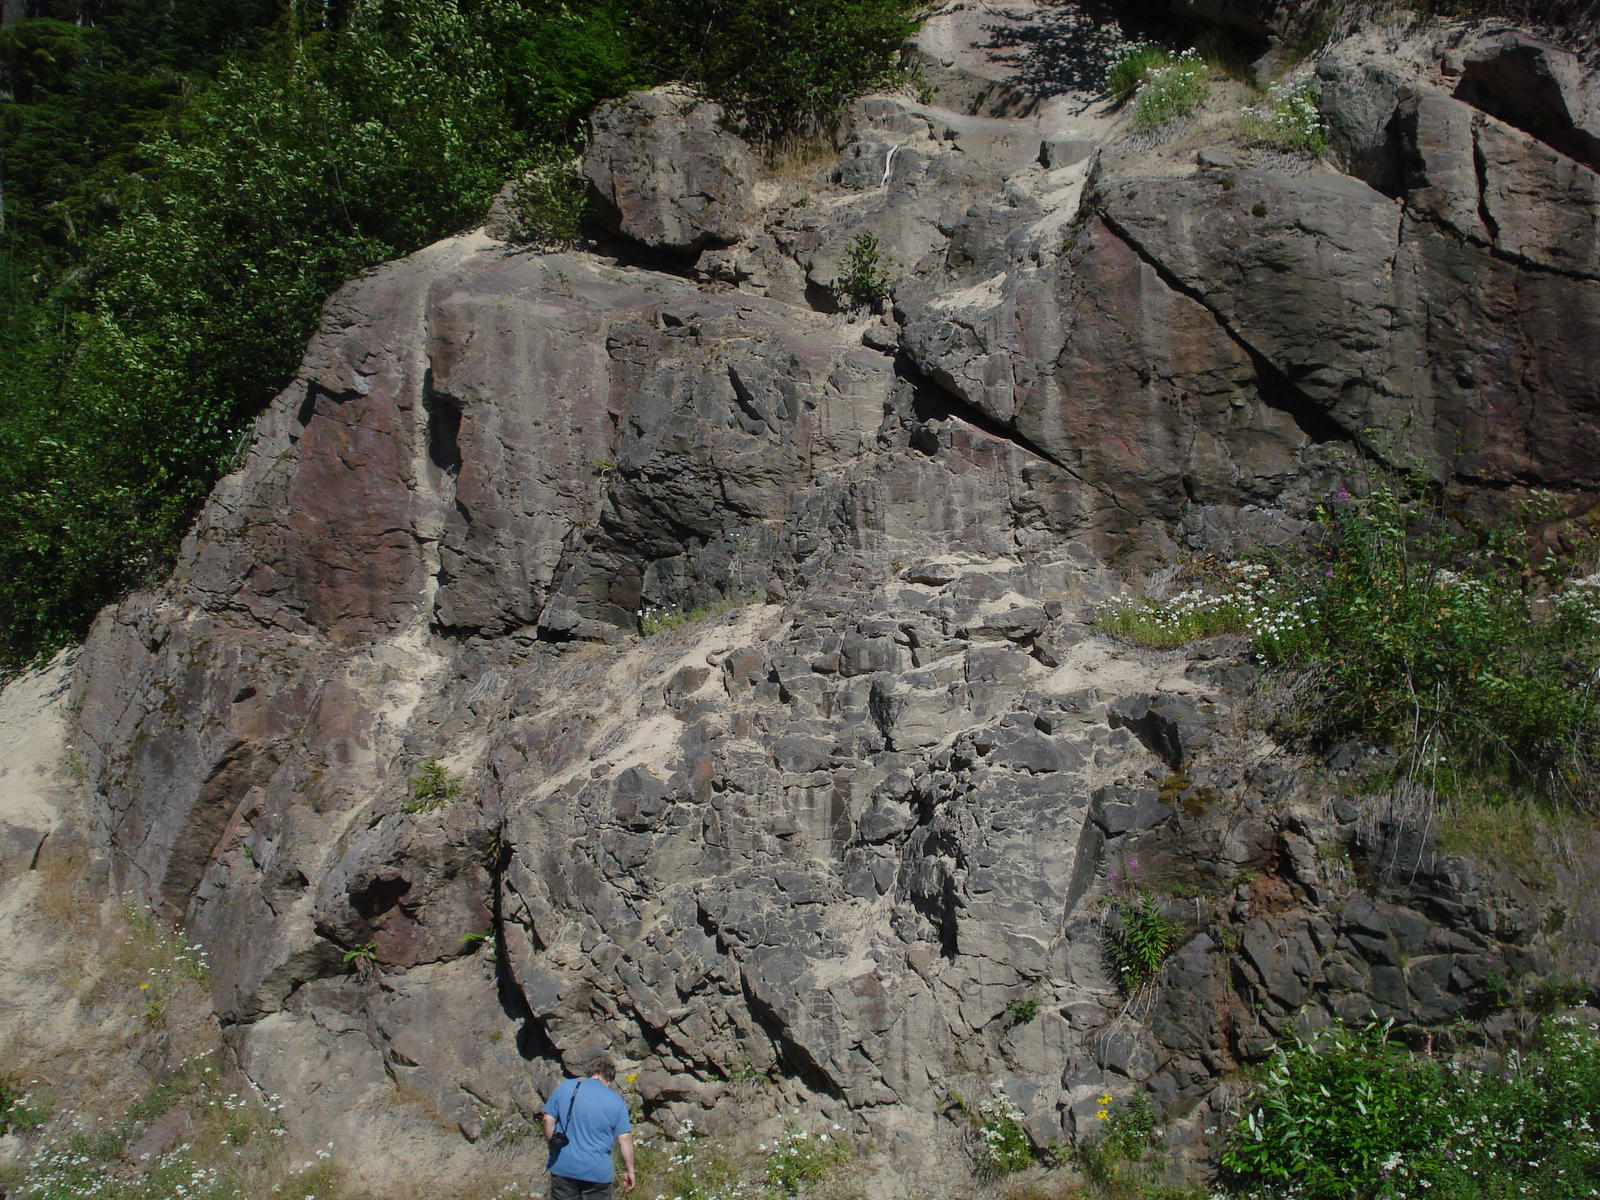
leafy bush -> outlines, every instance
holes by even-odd
[[[976,1148],[978,1171],[991,1178],[1008,1175],[1033,1165],[1036,1157],[1022,1124],[1023,1116],[999,1082],[993,1085],[990,1097],[980,1102],[975,1113],[970,1114],[977,1137]]]
[[[1144,43],[1128,51],[1113,63],[1107,77],[1107,91],[1119,101],[1133,100],[1135,106],[1134,125],[1140,131],[1151,131],[1169,122],[1192,113],[1204,102],[1210,87],[1209,68],[1194,49],[1188,49],[1175,56],[1157,45]]]
[[[1264,1080],[1221,1158],[1235,1186],[1282,1191],[1316,1200],[1350,1197],[1382,1197],[1386,1200],[1468,1200],[1536,1196],[1544,1200],[1577,1200],[1600,1184],[1600,1036],[1567,1014],[1544,1021],[1538,1048],[1526,1055],[1511,1054],[1502,1069],[1492,1071],[1420,1060],[1386,1041],[1388,1024],[1352,1031],[1339,1027],[1276,1050]]]
[[[790,135],[822,130],[846,102],[891,76],[901,47],[915,28],[921,5],[910,0],[810,0],[802,5],[789,0],[655,0],[639,7],[631,29],[664,74],[694,82],[733,111],[748,134],[773,146]]]
[[[1154,43],[1147,42],[1138,45],[1126,51],[1114,61],[1108,71],[1106,86],[1107,91],[1117,102],[1126,102],[1134,95],[1153,70],[1168,65],[1173,58],[1165,49]]]
[[[1384,1164],[1396,1153],[1408,1154],[1431,1143],[1440,1082],[1435,1068],[1413,1062],[1404,1049],[1387,1042],[1390,1023],[1351,1031],[1339,1025],[1308,1039],[1276,1048],[1263,1081],[1221,1159],[1237,1181],[1253,1184],[1293,1184],[1311,1199],[1368,1195],[1383,1179]]]
[[[1162,965],[1181,941],[1182,925],[1164,914],[1159,899],[1150,889],[1140,887],[1132,897],[1118,901],[1113,907],[1113,919],[1107,930],[1107,952],[1125,990],[1131,995],[1154,981]]]
[[[827,1132],[812,1135],[790,1123],[781,1136],[768,1146],[763,1178],[780,1194],[789,1197],[797,1196],[807,1185],[825,1177],[850,1156],[845,1144]]]
[[[463,783],[447,771],[436,758],[430,758],[419,767],[417,774],[409,778],[410,797],[401,804],[402,811],[411,814],[431,812],[446,806],[460,798],[463,793]]]
[[[22,1086],[0,1079],[0,1137],[12,1132],[27,1132],[40,1127],[49,1116],[48,1106],[37,1099]]]
[[[1564,580],[1559,559],[1536,556],[1535,533],[1554,511],[1536,497],[1503,528],[1475,537],[1450,532],[1445,514],[1432,504],[1411,505],[1392,489],[1378,488],[1364,501],[1340,492],[1321,513],[1327,536],[1321,556],[1283,586],[1301,620],[1273,637],[1257,637],[1257,649],[1268,662],[1304,668],[1315,682],[1319,702],[1305,707],[1306,732],[1324,743],[1355,735],[1391,745],[1402,754],[1404,768],[1446,792],[1479,786],[1483,778],[1503,779],[1507,786],[1593,808],[1600,799],[1600,695],[1600,579]]]
[[[842,264],[843,273],[834,285],[834,290],[850,309],[879,308],[888,295],[890,279],[877,237],[869,232],[863,232],[854,238],[848,247]]]
[[[561,248],[572,246],[578,241],[586,200],[586,182],[573,160],[564,152],[556,152],[533,164],[512,187],[508,203],[512,220],[511,240],[540,247]]]
[[[1103,1190],[1129,1183],[1149,1148],[1155,1120],[1148,1099],[1141,1093],[1122,1105],[1114,1106],[1110,1093],[1100,1095],[1096,1117],[1102,1122],[1100,1138],[1082,1143],[1075,1157],[1089,1180]]]
[[[1248,139],[1271,147],[1320,157],[1328,151],[1328,130],[1321,116],[1315,90],[1308,85],[1295,88],[1284,85],[1274,85],[1269,91],[1265,113],[1254,110],[1246,111],[1244,131]]]
[[[1185,51],[1175,59],[1150,71],[1135,96],[1135,127],[1143,131],[1149,131],[1195,112],[1205,100],[1210,88],[1209,68],[1193,49]]]

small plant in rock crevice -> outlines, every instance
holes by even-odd
[[[877,310],[887,298],[890,284],[887,263],[876,236],[869,232],[862,232],[854,238],[847,249],[842,265],[842,271],[833,288],[848,309],[855,310],[866,308]]]
[[[1039,1011],[1039,1000],[1031,996],[1012,1001],[1007,1008],[1008,1024],[1014,1027],[1029,1024],[1037,1018]]]
[[[1270,89],[1263,109],[1246,110],[1243,131],[1247,140],[1271,147],[1317,157],[1324,155],[1329,147],[1327,126],[1322,119],[1315,90],[1307,84],[1297,87],[1279,83]]]
[[[1121,1104],[1116,1104],[1109,1092],[1099,1095],[1096,1119],[1101,1122],[1100,1136],[1079,1146],[1074,1158],[1089,1181],[1104,1192],[1128,1185],[1137,1186],[1140,1165],[1149,1148],[1155,1121],[1148,1100],[1142,1093]]]
[[[1180,943],[1183,931],[1180,923],[1165,915],[1159,898],[1149,888],[1139,887],[1129,896],[1114,903],[1106,937],[1106,949],[1123,988],[1130,996],[1141,991],[1154,982],[1163,964]]]
[[[430,758],[423,763],[409,780],[410,795],[401,805],[401,811],[410,814],[426,813],[440,809],[459,799],[463,793],[463,783],[443,767],[437,758]]]
[[[737,595],[723,598],[687,609],[651,604],[641,607],[638,614],[640,634],[646,638],[669,632],[705,619],[725,614],[755,601],[755,597],[750,595]]]
[[[1195,49],[1187,49],[1176,56],[1153,43],[1145,43],[1128,50],[1112,64],[1107,77],[1107,90],[1117,101],[1134,103],[1134,127],[1143,132],[1149,132],[1196,111],[1210,92],[1210,69]]]
[[[974,1163],[979,1175],[991,1179],[1009,1175],[1032,1166],[1037,1158],[1022,1123],[1024,1116],[1006,1092],[1002,1083],[996,1082],[991,1086],[991,1094],[972,1109],[960,1096],[951,1095],[950,1102],[955,1110],[965,1115],[971,1126]]]

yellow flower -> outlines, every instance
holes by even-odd
[[[626,1082],[631,1084],[637,1081],[638,1075],[636,1074],[630,1074],[626,1076]]]
[[[147,990],[150,986],[148,982],[139,984],[141,990]]]
[[[1107,1092],[1097,1098],[1097,1103],[1102,1107],[1108,1107],[1112,1102],[1112,1096]]]
[[[1097,1119],[1103,1120],[1108,1118],[1109,1114],[1107,1110],[1102,1108],[1103,1109],[1098,1110],[1096,1114]]]

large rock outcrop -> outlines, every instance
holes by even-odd
[[[444,242],[349,285],[330,304],[298,377],[259,422],[243,467],[218,485],[170,582],[104,612],[85,650],[74,693],[76,733],[116,883],[159,900],[211,949],[217,1010],[241,1065],[325,1136],[370,1133],[376,1101],[398,1087],[471,1139],[491,1113],[527,1122],[562,1068],[605,1041],[633,1063],[651,1121],[745,1121],[804,1098],[926,1162],[955,1135],[945,1101],[1002,1080],[1040,1142],[1075,1134],[1101,1092],[1148,1088],[1178,1142],[1215,1122],[1216,1081],[1300,1021],[1378,1012],[1425,1031],[1483,1015],[1488,961],[1594,971],[1592,913],[1555,930],[1539,897],[1408,841],[1407,827],[1335,804],[1242,717],[1254,672],[1221,649],[1135,653],[1087,629],[1094,606],[1123,587],[1114,568],[1290,541],[1359,457],[1426,472],[1461,499],[1539,485],[1583,506],[1598,492],[1595,183],[1578,117],[1524,119],[1481,101],[1498,50],[1469,44],[1467,74],[1440,48],[1382,58],[1349,46],[1319,67],[1344,169],[1245,149],[1203,124],[1157,145],[1129,135],[1126,114],[1012,74],[1003,118],[880,96],[859,102],[840,155],[808,181],[753,180],[754,159],[680,93],[631,97],[599,115],[587,164],[615,234],[678,257],[668,273],[585,252],[528,254],[476,233]],[[1104,922],[1130,884],[1163,887],[1189,933],[1143,1021],[1131,1020],[1104,951]],[[886,316],[841,313],[840,267],[863,232],[890,257]],[[462,790],[440,808],[415,803],[413,776],[436,763]],[[1575,68],[1546,46],[1544,73],[1562,87]]]

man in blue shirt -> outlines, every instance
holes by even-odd
[[[636,1185],[633,1142],[627,1104],[612,1087],[616,1073],[613,1059],[601,1055],[592,1064],[587,1079],[565,1078],[548,1097],[543,1110],[543,1125],[547,1141],[558,1131],[568,1139],[551,1154],[548,1165],[552,1177],[551,1200],[609,1200],[614,1174],[611,1149],[614,1139],[624,1162],[624,1190],[631,1192]]]

